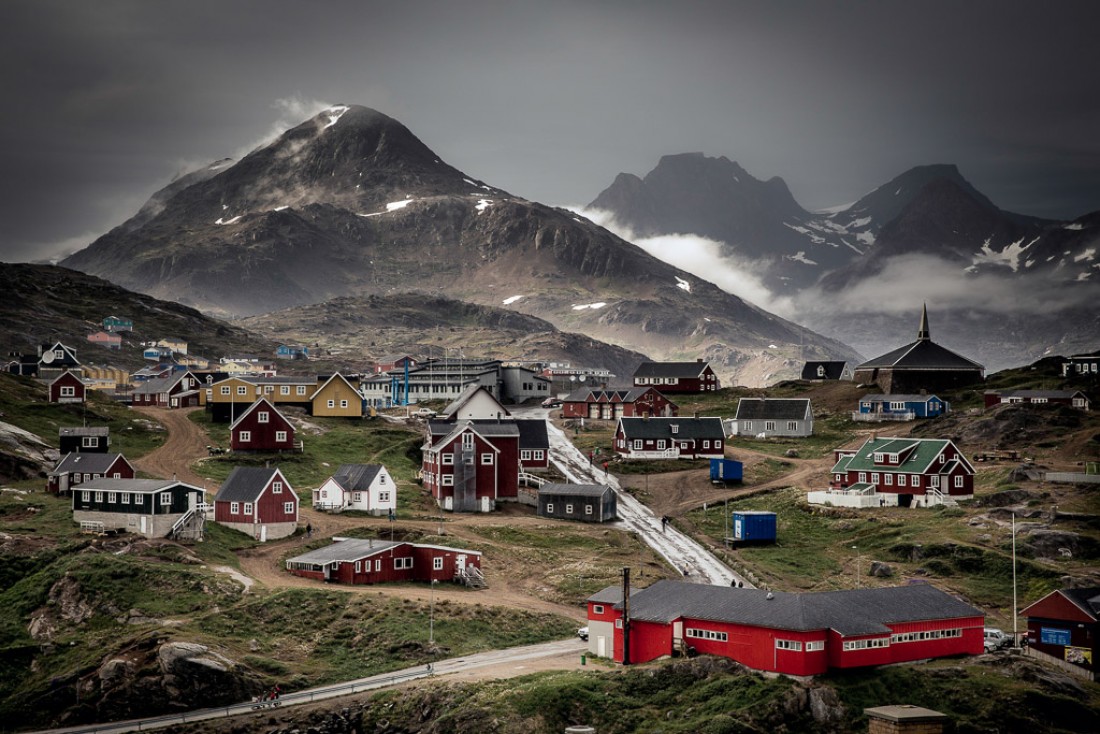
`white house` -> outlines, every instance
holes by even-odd
[[[328,479],[319,487],[313,491],[313,507],[318,510],[336,512],[342,512],[346,510],[357,510],[376,515],[385,515],[396,510],[396,486],[387,469],[380,465],[344,464]]]

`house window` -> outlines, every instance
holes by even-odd
[[[443,474],[442,477],[441,486],[453,486],[454,476],[450,474]]]
[[[328,400],[327,403],[327,407],[331,409],[335,407],[335,400]]]
[[[63,359],[65,355],[64,356],[64,351],[61,349],[56,349],[58,350],[54,350],[54,358],[57,359]]]
[[[494,461],[494,456],[490,453],[483,453],[481,456],[481,465],[493,465]]]
[[[60,397],[71,397],[75,396],[75,388],[72,386],[61,386],[60,391]]]
[[[172,503],[172,497],[170,492],[164,492],[160,494],[160,504],[163,506],[170,506]]]
[[[818,641],[809,641],[805,643],[805,649],[807,652],[818,651],[824,650],[825,645],[825,641],[820,640]]]
[[[243,511],[245,515],[252,515],[253,511],[253,503],[247,502],[243,504]]]
[[[86,503],[91,501],[91,491],[82,491],[82,501]]]
[[[450,453],[445,453],[441,455],[442,457],[442,465],[453,465],[453,461],[454,455]]]
[[[251,441],[251,432],[241,430],[238,434],[238,438],[239,442],[244,442],[246,443]]]
[[[593,506],[589,504],[590,505],[585,505],[585,514],[588,515],[592,515],[593,513]]]
[[[348,401],[346,400],[341,400],[340,405],[340,407],[344,409],[348,408]]]
[[[604,612],[604,606],[602,605],[593,605],[593,614],[603,614]]]
[[[664,450],[665,448],[665,440],[658,440],[657,443],[657,449],[660,450]]]
[[[265,424],[269,422],[269,412],[265,411],[259,411],[258,414],[258,419],[257,417],[259,423]]]
[[[722,632],[692,628],[688,628],[685,633],[687,637],[691,638],[711,640],[726,642],[728,638],[727,632]]]
[[[104,498],[104,493],[101,491],[96,491],[95,494],[95,502],[100,503],[102,503]]]
[[[775,431],[776,422],[772,421],[765,421],[765,431]]]
[[[385,503],[389,502],[390,498],[390,494],[387,490],[379,493],[379,503]]]
[[[529,450],[521,450],[521,461],[530,461],[532,458],[532,452]]]
[[[670,427],[670,433],[674,435],[679,433],[678,432],[678,425],[676,424],[671,424]]]
[[[803,643],[801,641],[791,640],[775,639],[775,645],[776,649],[779,649],[795,651],[802,651],[803,647]]]
[[[565,512],[568,514],[573,514],[574,510],[574,505],[572,504],[567,504],[565,508]]]
[[[247,396],[247,386],[238,386],[237,389],[237,395],[243,396]]]
[[[274,386],[272,385],[266,385],[264,388],[264,392],[267,394],[272,394],[274,391]]]
[[[381,474],[380,476],[379,474],[379,484],[381,485],[385,485],[386,483],[386,476],[385,474]]]
[[[540,461],[544,460],[544,450],[533,450],[533,459],[536,461]]]
[[[615,620],[615,626],[618,630],[623,628],[623,620],[620,618]]]
[[[290,387],[285,385],[280,387],[280,394],[286,396],[290,395]]]
[[[904,411],[906,406],[904,402],[892,401],[890,403],[890,411]]]
[[[462,449],[472,449],[474,444],[474,437],[472,433],[467,432],[462,435]]]
[[[275,438],[277,442],[283,442],[287,441],[287,431],[276,431]]]
[[[231,394],[231,390],[230,386],[222,386],[220,389],[220,394],[223,395],[229,395]]]
[[[297,386],[297,395],[302,396],[306,395],[306,386]]]
[[[290,515],[294,515],[294,502],[293,501],[289,502],[284,502],[284,514]]]
[[[893,475],[887,472],[884,476],[884,484],[887,486],[893,486]]]
[[[98,440],[94,437],[82,437],[82,447],[87,448],[92,448],[98,446]]]
[[[403,557],[401,558],[394,558],[394,566],[395,570],[410,569],[413,567],[413,557]]]
[[[911,486],[918,489],[921,485],[921,475],[911,475]]]
[[[362,501],[362,492],[354,492],[352,495],[352,502],[358,503]]]
[[[115,504],[117,501],[117,492],[107,492],[107,500],[109,504]]]
[[[546,506],[546,512],[549,513],[553,513],[554,511],[554,504],[552,503],[547,503]]]
[[[797,431],[798,426],[796,421],[787,421],[787,431]]]
[[[433,560],[433,570],[439,571],[443,570],[444,562],[443,557],[434,557]]]
[[[964,475],[956,475],[954,478],[954,484],[953,482],[955,488],[962,488],[964,485]]]
[[[282,493],[283,489],[283,483],[280,481],[275,481],[272,485],[272,490],[274,494]]]
[[[354,568],[355,573],[360,573],[361,571],[361,561],[355,561]]]
[[[870,480],[872,484],[878,485],[880,482],[880,474],[876,472],[872,472]]]
[[[858,480],[856,480],[860,483],[866,483],[867,481],[867,476],[866,472],[859,472],[858,475]]]
[[[933,488],[938,488],[940,485],[940,479],[939,475],[931,475],[929,478],[929,486]]]
[[[230,514],[234,515],[239,514],[240,508],[240,502],[230,502]]]
[[[907,483],[907,475],[903,474],[899,474],[897,477],[897,483],[899,487],[904,487]]]
[[[381,559],[376,559],[375,564],[375,569],[373,569],[377,572],[380,572],[382,563]]]
[[[742,424],[742,429],[747,432],[752,430],[752,421],[743,421]]]
[[[878,464],[883,463],[883,453],[879,452],[875,452],[873,456],[873,461]]]
[[[633,442],[633,450],[641,450],[643,447],[643,442],[639,439],[635,439]]]
[[[143,505],[143,495],[135,493],[134,496],[134,505]]]
[[[130,493],[126,492],[127,493],[121,493],[120,502],[123,504],[130,504]]]

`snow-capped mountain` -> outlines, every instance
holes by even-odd
[[[64,266],[103,276],[121,285],[224,315],[249,315],[341,297],[419,291],[522,312],[543,318],[564,331],[576,332],[661,358],[708,358],[725,379],[756,385],[795,371],[802,353],[851,359],[853,351],[749,304],[702,279],[676,269],[576,214],[525,200],[469,176],[446,164],[400,122],[365,107],[340,105],[302,123],[238,161],[159,191],[140,213],[63,262]]]

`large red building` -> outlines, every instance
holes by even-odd
[[[720,382],[709,363],[699,359],[695,362],[644,362],[638,367],[633,376],[633,386],[638,387],[655,386],[661,393],[693,393],[715,391],[720,388]]]
[[[424,485],[443,509],[451,511],[468,512],[475,511],[488,512],[494,510],[497,500],[517,500],[519,483],[520,430],[514,421],[506,420],[500,422],[463,420],[451,425],[449,433],[441,435],[430,432],[423,447],[422,478]]]
[[[835,451],[836,463],[832,469],[830,485],[831,489],[853,492],[870,492],[882,497],[888,505],[903,506],[939,504],[938,497],[948,496],[954,499],[965,499],[973,496],[974,467],[951,440],[902,437],[872,437],[857,450],[839,449]]]
[[[789,593],[662,580],[630,595],[629,619],[625,621],[621,589],[611,586],[588,599],[589,641],[591,653],[624,663],[624,627],[629,633],[629,663],[642,663],[666,656],[693,652],[727,657],[754,669],[798,676],[819,675],[829,670],[883,665],[956,655],[983,653],[984,613],[929,584],[815,593]]]
[[[652,387],[636,387],[634,388],[608,389],[583,388],[575,391],[565,398],[562,405],[562,416],[566,418],[586,418],[594,420],[616,420],[622,417],[678,416],[678,406]]]
[[[481,552],[441,546],[386,541],[375,539],[353,539],[349,538],[287,560],[286,567],[290,573],[312,579],[349,584],[366,584],[409,581],[465,581],[470,578],[481,578]]]

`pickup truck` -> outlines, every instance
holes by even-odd
[[[423,418],[429,418],[434,417],[438,412],[430,408],[422,407],[414,411],[412,411],[411,415],[416,417]]]

